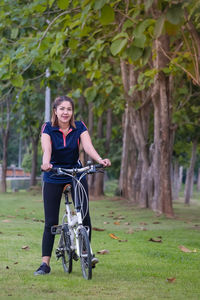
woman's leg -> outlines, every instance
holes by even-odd
[[[51,234],[51,228],[53,225],[57,225],[59,221],[59,215],[60,203],[62,195],[63,188],[63,184],[58,184],[46,183],[45,181],[43,188],[44,209],[45,219],[45,224],[42,243],[42,261],[49,265],[50,259],[52,252],[55,237],[56,236]]]

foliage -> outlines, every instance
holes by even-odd
[[[198,85],[199,67],[197,63],[198,53],[195,41],[187,27],[187,20],[192,21],[196,29],[199,30],[199,1],[151,1],[88,0],[82,1],[47,0],[21,1],[1,0],[1,18],[0,31],[1,35],[0,52],[0,101],[5,101],[6,97],[12,92],[13,112],[18,114],[17,127],[22,128],[25,137],[38,133],[43,116],[45,86],[50,86],[52,93],[52,98],[58,94],[70,94],[75,100],[77,105],[80,97],[84,97],[86,107],[81,114],[87,120],[87,105],[92,102],[94,106],[95,129],[99,117],[109,108],[111,107],[117,123],[113,126],[111,141],[111,156],[114,166],[113,176],[119,174],[121,143],[121,120],[125,105],[122,80],[120,70],[120,59],[124,60],[140,72],[136,84],[130,88],[129,96],[136,90],[140,92],[151,88],[157,72],[151,65],[156,56],[152,51],[152,46],[156,38],[163,34],[168,34],[170,39],[170,51],[164,55],[169,59],[169,64],[163,71],[167,77],[173,76],[175,80],[174,88],[175,110],[173,117],[174,122],[179,126],[175,139],[184,141],[181,147],[184,152],[188,152],[185,148],[186,143],[182,136],[183,126],[185,132],[184,137],[196,134],[196,125],[190,125],[192,116],[198,121],[198,103],[196,102],[190,107],[178,109],[184,105],[184,97],[188,92],[191,79],[193,84]],[[105,140],[98,141],[94,135],[95,143],[101,150],[102,155],[106,154],[103,146]],[[143,100],[138,98],[134,109],[139,109]],[[45,72],[48,67],[51,74],[49,78],[45,78]],[[153,14],[153,8],[157,5],[158,16]],[[174,154],[179,155],[177,148],[181,146],[175,145]],[[152,141],[153,125],[148,140]]]

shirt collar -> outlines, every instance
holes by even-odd
[[[60,127],[58,126],[52,126],[52,131],[59,131]],[[70,124],[69,130],[72,129],[73,130],[77,130],[77,128],[76,128],[71,125]]]

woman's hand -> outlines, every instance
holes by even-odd
[[[41,169],[44,171],[50,171],[53,167],[53,165],[49,163],[45,163],[41,165]]]
[[[110,160],[107,158],[103,159],[99,159],[98,162],[100,165],[101,163],[104,167],[108,167],[112,165],[111,164]]]

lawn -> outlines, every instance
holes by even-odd
[[[0,194],[0,284],[0,299],[84,299],[98,299],[149,299],[200,299],[200,201],[194,198],[189,208],[179,201],[174,204],[175,214],[175,219],[166,219],[163,215],[159,217],[149,210],[136,208],[130,203],[121,199],[105,197],[91,201],[90,205],[93,227],[104,229],[104,231],[93,231],[92,240],[92,246],[95,253],[104,249],[109,250],[108,254],[96,254],[100,261],[93,271],[93,277],[91,281],[86,281],[82,276],[79,262],[74,262],[72,274],[64,274],[60,260],[56,261],[54,253],[51,262],[52,271],[50,275],[33,277],[33,273],[39,266],[41,259],[41,240],[43,228],[43,206],[41,194],[32,195],[25,192]],[[120,239],[112,239],[109,234],[113,234]],[[193,252],[186,252],[185,247]],[[63,205],[60,212],[63,213]],[[184,246],[181,251],[180,246]]]

